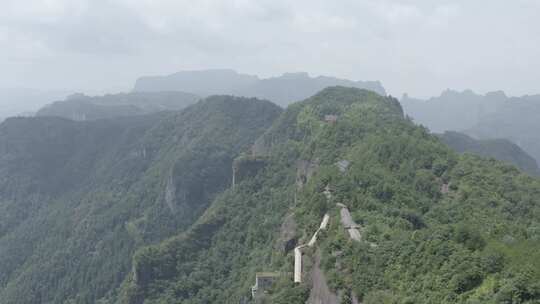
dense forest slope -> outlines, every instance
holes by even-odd
[[[256,76],[241,74],[231,70],[203,70],[201,71],[185,71],[166,76],[142,77],[137,80],[133,91],[140,92],[171,91],[181,91],[190,92],[202,96],[217,94],[230,94],[249,97],[255,97],[272,101],[282,106],[307,98],[327,87],[337,85],[361,88],[371,90],[385,96],[385,91],[379,81],[354,81],[325,76],[311,77],[306,73],[286,73],[281,76],[263,79]]]
[[[180,111],[81,122],[57,117],[11,118],[0,124],[0,303],[120,303],[124,304],[207,303],[367,303],[539,303],[540,291],[540,181],[503,162],[454,152],[436,136],[406,118],[398,100],[359,88],[331,87],[282,111],[278,106],[262,100],[220,96],[210,97]],[[294,248],[302,244],[313,244],[302,248],[301,283],[293,283]],[[256,274],[273,278],[271,284],[253,292]],[[328,226],[320,230],[324,218],[329,218]],[[319,231],[318,238],[312,243],[313,231]]]
[[[360,300],[365,304],[382,303],[539,303],[540,293],[540,181],[522,173],[510,165],[466,154],[460,155],[447,148],[437,137],[406,119],[397,100],[359,89],[336,87],[326,89],[305,101],[291,105],[256,143],[253,155],[244,155],[236,160],[237,168],[249,171],[248,177],[236,181],[235,186],[218,195],[208,210],[186,231],[155,245],[138,250],[133,261],[133,268],[121,289],[119,303],[251,303],[251,289],[257,272],[270,272],[280,277],[255,303],[318,303],[323,295],[311,285],[328,286],[330,294],[324,297],[344,303]],[[307,242],[325,214],[330,216],[329,227],[320,233],[316,245],[305,250],[302,283],[292,283],[293,254],[288,241],[302,244]],[[358,223],[360,242],[351,238],[340,220],[346,206],[353,216],[348,222]]]
[[[79,121],[103,119],[118,117],[148,114],[163,111],[175,111],[180,110],[189,105],[193,104],[200,98],[195,95],[181,92],[147,92],[143,93],[131,93],[111,94],[92,97],[81,94],[76,94],[69,96],[65,101],[58,101],[47,105],[39,110],[35,116],[57,116]]]
[[[11,118],[0,124],[0,300],[2,304],[19,303],[107,303],[131,269],[131,257],[136,248],[157,242],[190,226],[206,208],[216,195],[231,185],[233,158],[250,147],[253,141],[263,133],[282,110],[270,102],[251,99],[219,96],[208,98],[180,112],[154,114],[96,121],[80,122],[55,117]]]
[[[501,161],[507,162],[534,176],[540,176],[540,170],[535,159],[520,148],[520,147],[506,139],[492,139],[480,140],[474,139],[463,133],[448,131],[443,134],[438,135],[442,141],[457,152],[462,153],[466,152],[476,154],[485,157],[491,157]]]

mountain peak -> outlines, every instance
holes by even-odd
[[[372,104],[370,105],[384,108],[401,116],[403,116],[403,111],[399,103],[396,98],[382,96],[372,91],[360,88],[340,86],[331,86],[322,90],[310,98],[306,99],[306,102],[314,104],[323,105],[327,106],[333,104],[347,107],[357,103]]]

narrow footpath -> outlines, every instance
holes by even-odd
[[[327,228],[330,217],[328,214],[325,214],[318,229],[317,229],[308,243],[297,246],[294,250],[294,283],[302,283],[302,249],[308,247],[312,247],[316,244],[318,235],[320,231]],[[342,225],[348,233],[350,238],[354,241],[360,242],[362,238],[360,231],[361,226],[354,222],[354,221],[347,206],[341,203],[336,203],[336,206],[340,208],[340,216]],[[328,185],[323,192],[329,202],[331,201],[333,197]],[[371,244],[372,247],[377,245]]]

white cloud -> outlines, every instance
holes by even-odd
[[[22,1],[18,0],[6,0],[7,2],[3,4],[3,13],[0,13],[4,21],[12,22],[51,23],[57,22],[63,18],[68,17],[75,17],[83,12],[87,9],[87,0],[26,0]]]
[[[402,23],[406,23],[412,21],[422,18],[422,14],[419,8],[416,6],[408,4],[396,3],[381,2],[379,5],[375,6],[377,12],[383,19],[391,25],[397,25]]]
[[[460,6],[456,4],[443,4],[445,5],[438,6],[434,9],[432,14],[428,16],[427,23],[432,26],[437,27],[446,27],[450,26],[451,20],[459,15]]]
[[[231,67],[245,72],[272,75],[287,71],[303,70],[317,74],[326,74],[361,79],[380,79],[395,96],[405,91],[418,95],[436,94],[445,87],[470,88],[479,90],[504,89],[516,94],[536,92],[540,61],[537,55],[540,51],[540,21],[537,16],[540,0],[516,0],[511,4],[505,0],[335,0],[188,0],[3,0],[3,8],[0,12],[0,63],[3,67],[0,76],[0,86],[22,84],[60,87],[81,86],[105,87],[118,84],[129,87],[134,78],[142,74],[162,74],[185,68]],[[516,73],[513,77],[522,81],[508,85],[503,76],[510,70]],[[29,62],[32,66],[32,74],[26,73]],[[79,70],[80,77],[72,77]],[[28,63],[17,65],[17,61]]]
[[[8,28],[5,26],[0,26],[0,43],[6,42],[8,39]]]

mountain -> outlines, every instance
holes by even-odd
[[[306,73],[287,73],[279,77],[275,77],[266,79],[262,79],[256,83],[237,92],[238,95],[245,96],[252,96],[273,101],[280,105],[285,106],[293,102],[305,99],[315,94],[326,87],[335,86],[341,86],[361,88],[370,90],[382,95],[387,95],[380,82],[374,81],[353,81],[349,80],[323,76],[315,77],[311,77]]]
[[[268,101],[215,95],[179,111],[80,122],[57,117],[9,118],[0,125],[0,299],[3,304],[20,303],[107,303],[118,296],[116,291],[130,270],[132,256],[137,248],[155,243],[187,229],[201,215],[217,194],[231,186],[233,159],[243,151],[247,151],[251,145],[270,125],[281,112],[280,108]]]
[[[133,91],[137,92],[178,91],[190,92],[202,96],[206,96],[220,94],[231,94],[243,88],[254,84],[259,81],[259,77],[255,76],[237,73],[233,70],[223,69],[217,69],[213,70],[187,71],[178,72],[167,76],[147,76],[137,79]]]
[[[447,90],[438,97],[423,100],[411,98],[405,95],[400,101],[407,115],[411,116],[414,121],[427,127],[433,131],[439,133],[446,131],[458,131],[478,139],[507,139],[521,147],[524,151],[534,157],[536,161],[540,163],[540,137],[536,131],[540,128],[540,95],[536,95],[517,97],[508,97],[502,92],[495,92],[479,95],[469,90],[461,92]]]
[[[465,133],[476,138],[485,139],[504,138],[508,139],[517,144],[524,150],[536,159],[540,163],[540,134],[538,131],[540,128],[540,95],[527,96],[511,98],[505,103],[495,112],[484,116],[473,126],[465,130]]]
[[[119,292],[119,302],[132,304],[175,303],[367,303],[537,303],[540,298],[540,181],[505,163],[468,154],[461,155],[451,150],[437,137],[407,120],[397,99],[354,88],[332,87],[287,108],[255,143],[251,153],[240,155],[233,164],[234,185],[218,195],[201,217],[186,230],[156,244],[139,249],[133,259],[131,271]]]
[[[117,117],[148,114],[163,111],[176,111],[196,102],[200,98],[195,95],[189,93],[177,92],[138,92],[135,93],[107,94],[109,95],[91,97],[83,94],[73,94],[63,101],[58,101],[41,108],[36,114],[36,116],[57,116],[79,121],[103,119]]]
[[[5,118],[19,115],[22,113],[33,113],[43,106],[50,102],[64,98],[69,93],[65,91],[50,91],[34,89],[14,88],[8,89],[0,89],[0,121],[3,121],[2,117]]]
[[[476,154],[485,157],[491,157],[501,161],[507,162],[534,176],[540,176],[540,170],[535,159],[520,148],[520,147],[506,139],[499,139],[477,140],[470,137],[465,134],[451,131],[448,131],[443,134],[438,135],[446,144],[459,153],[464,153],[466,152]]]
[[[507,163],[452,151],[442,140],[406,117],[398,100],[359,88],[329,87],[304,100],[287,106],[286,111],[267,101],[215,95],[179,111],[80,122],[58,117],[11,118],[0,124],[0,297],[2,304],[23,303],[95,303],[108,304],[217,303],[333,304],[344,303],[538,303],[540,294],[540,181]]]
[[[134,92],[171,91],[181,91],[190,92],[202,96],[217,94],[230,94],[239,96],[254,97],[270,100],[282,106],[304,99],[329,86],[345,86],[362,88],[374,91],[381,95],[387,94],[379,81],[354,81],[325,76],[311,77],[306,73],[287,73],[279,77],[261,79],[256,76],[241,74],[231,70],[204,70],[202,71],[185,71],[166,76],[142,77],[137,80],[134,88]]]
[[[508,101],[508,97],[502,91],[488,93],[485,95],[479,95],[470,90],[466,90],[461,92],[450,90],[446,90],[440,96],[431,98],[426,100],[412,98],[405,94],[400,101],[407,115],[411,116],[416,122],[425,126],[435,132],[454,131],[461,131],[472,127],[478,123],[481,118],[497,111],[502,105]]]

